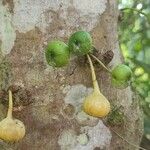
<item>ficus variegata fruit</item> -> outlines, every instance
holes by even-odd
[[[112,71],[112,77],[118,80],[122,81],[126,81],[130,80],[132,73],[131,69],[126,65],[122,64],[120,64],[116,66]]]
[[[117,88],[126,88],[129,84],[130,78],[131,80],[132,72],[131,70],[127,65],[121,64],[117,65],[111,72],[111,77],[112,85],[116,87]]]
[[[84,55],[89,53],[90,51],[91,53],[92,47],[92,39],[89,33],[85,31],[78,31],[74,33],[73,33],[69,39],[69,44],[68,42],[70,52],[71,52],[78,55]]]
[[[83,108],[86,113],[94,117],[105,117],[110,111],[110,104],[106,97],[101,93],[99,87],[98,82],[97,82],[94,68],[93,64],[89,55],[87,55],[89,61],[92,74],[93,88],[94,88],[92,93],[86,97],[83,104]]]
[[[69,63],[70,55],[69,49],[67,45],[64,42],[60,41],[53,41],[49,43],[48,44],[48,45],[45,51],[45,54],[47,62],[50,66],[57,67],[62,67],[68,64]]]
[[[1,139],[8,142],[16,142],[22,139],[25,135],[25,127],[23,123],[24,122],[19,121],[21,120],[15,119],[12,117],[13,102],[12,97],[12,93],[9,89],[9,106],[8,110],[7,117],[0,122],[0,139]]]

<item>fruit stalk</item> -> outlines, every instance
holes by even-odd
[[[13,106],[12,93],[11,89],[10,91],[9,89],[9,105],[7,114],[7,118],[12,118],[12,114]]]
[[[92,79],[93,83],[94,91],[100,93],[99,87],[96,77],[94,67],[91,59],[89,55],[87,54],[88,59],[90,66],[92,75]]]
[[[94,67],[91,59],[89,55],[87,53],[87,57],[90,65],[92,75],[93,87],[93,91],[90,95],[86,96],[84,100],[83,107],[84,112],[85,112],[89,115],[90,115],[94,117],[105,117],[110,111],[110,104],[106,97],[100,92],[99,86],[97,81],[96,78]]]
[[[111,74],[111,70],[106,67],[97,57],[92,54],[90,54],[99,64]]]

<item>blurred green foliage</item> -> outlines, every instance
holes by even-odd
[[[126,64],[131,68],[133,72],[132,85],[133,90],[137,91],[141,97],[140,102],[144,112],[145,116],[145,123],[144,121],[145,129],[145,137],[147,137],[150,141],[150,0],[119,0],[119,2],[118,6],[120,11],[119,20],[119,36],[120,48],[124,57],[125,61]]]

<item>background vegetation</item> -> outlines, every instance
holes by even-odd
[[[119,20],[119,36],[120,48],[124,57],[125,61],[126,64],[132,68],[133,72],[133,77],[131,85],[132,85],[133,90],[137,92],[140,96],[140,102],[142,109],[143,107],[144,115],[144,135],[142,143],[143,146],[150,145],[150,0],[119,0],[118,6],[120,11]]]

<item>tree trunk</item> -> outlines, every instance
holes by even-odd
[[[117,133],[135,145],[139,145],[141,139],[143,126],[141,116],[141,111],[139,108],[138,101],[132,92],[130,87],[123,89],[117,89],[111,86],[111,81],[108,73],[96,64],[95,65],[97,77],[102,92],[114,107],[122,114],[118,122],[117,118],[118,114],[115,116],[110,115],[108,119],[99,119],[88,116],[82,110],[82,103],[84,98],[92,89],[92,84],[90,70],[85,57],[78,58],[73,56],[68,66],[60,69],[53,68],[47,65],[44,54],[44,50],[48,41],[55,39],[59,39],[67,43],[70,34],[80,29],[82,29],[90,32],[93,38],[94,45],[98,50],[97,54],[100,59],[111,68],[115,65],[121,63],[122,59],[119,50],[117,32],[117,18],[118,13],[116,0],[56,0],[2,0],[0,3],[0,38],[1,42],[0,71],[0,80],[1,90],[0,119],[3,119],[7,110],[7,89],[11,86],[13,93],[13,97],[15,105],[13,114],[15,118],[18,118],[24,122],[26,126],[26,135],[24,139],[18,143],[11,144],[0,141],[0,149],[27,150],[92,150],[96,149],[119,150],[129,150],[139,149],[132,146],[116,134]],[[112,55],[112,51],[115,55],[111,61]]]

